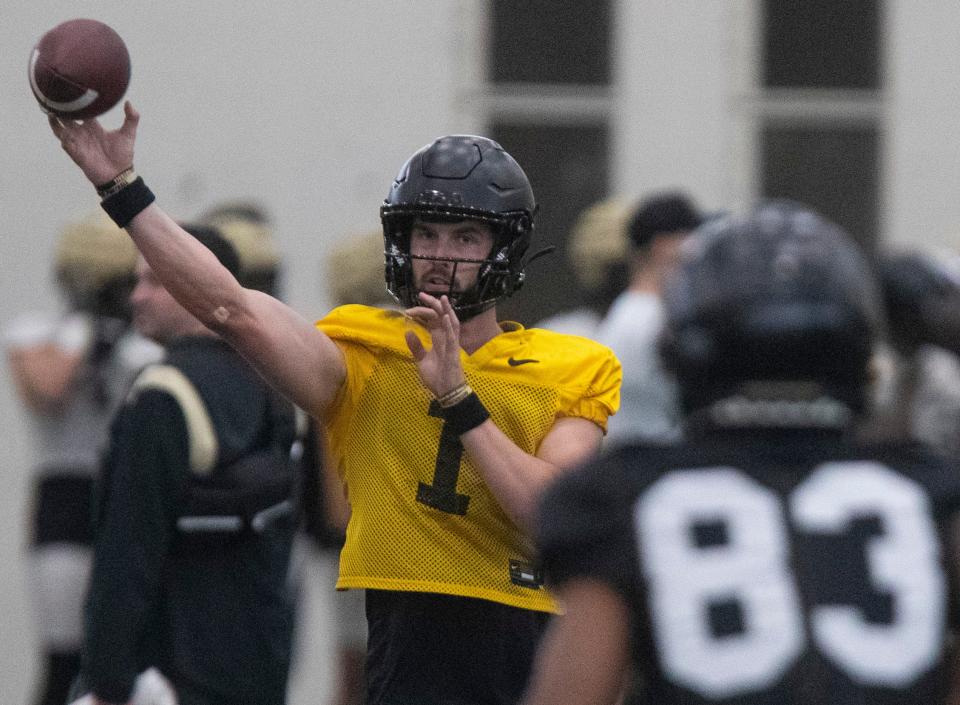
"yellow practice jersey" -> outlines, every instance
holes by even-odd
[[[429,333],[400,312],[353,305],[335,309],[317,325],[343,350],[348,377],[326,423],[330,455],[346,485],[352,510],[336,587],[431,592],[485,599],[526,609],[556,611],[556,605],[543,586],[529,544],[496,502],[455,434],[445,433],[439,406],[422,383],[403,335],[412,329],[428,347]],[[460,351],[464,372],[495,423],[522,450],[533,455],[557,418],[569,416],[589,419],[605,430],[607,418],[619,407],[620,364],[609,349],[585,338],[503,323],[504,331],[472,354]]]

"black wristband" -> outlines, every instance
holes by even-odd
[[[485,422],[489,417],[489,413],[480,400],[475,391],[453,406],[441,409],[446,423],[446,427],[456,435],[460,436]]]
[[[138,178],[114,194],[101,201],[101,206],[112,220],[121,228],[126,227],[133,218],[146,208],[155,200],[155,196],[145,184],[142,177]]]

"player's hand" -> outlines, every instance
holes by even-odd
[[[421,291],[419,298],[424,305],[408,309],[406,314],[426,327],[430,331],[432,345],[431,349],[427,351],[414,331],[406,331],[406,340],[424,384],[435,397],[439,397],[465,382],[460,356],[460,336],[459,321],[447,296],[443,295],[439,299]]]
[[[49,123],[54,134],[60,141],[62,147],[95,186],[108,182],[133,164],[136,131],[140,115],[127,100],[124,105],[124,122],[118,130],[105,131],[97,119],[74,121],[50,115]]]

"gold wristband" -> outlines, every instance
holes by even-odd
[[[442,408],[449,408],[459,403],[473,392],[472,388],[465,382],[464,382],[436,399]]]
[[[97,192],[101,199],[105,199],[115,194],[132,183],[138,178],[132,166],[131,166],[121,172],[110,181],[96,187]]]

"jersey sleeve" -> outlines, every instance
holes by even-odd
[[[557,586],[577,577],[597,578],[623,592],[629,591],[634,582],[637,563],[629,505],[622,497],[622,488],[615,468],[610,461],[598,461],[563,476],[548,489],[541,503],[537,533],[537,546],[548,583]]]
[[[358,305],[347,305],[336,308],[316,323],[316,327],[329,337],[341,350],[345,367],[346,378],[331,406],[339,411],[329,420],[336,427],[348,428],[351,412],[358,401],[365,383],[377,361],[377,355],[383,351],[398,352],[400,343],[404,345],[402,333],[402,324],[397,324],[395,312]],[[395,325],[383,326],[381,319],[391,320]]]
[[[559,416],[585,418],[597,424],[606,434],[608,418],[619,410],[622,373],[620,362],[610,349],[594,343],[588,355],[584,355],[580,364],[574,365],[571,383],[561,387],[561,395]]]

